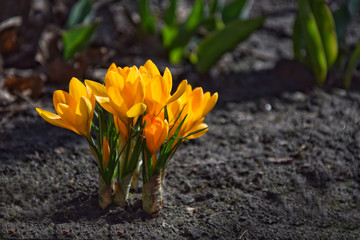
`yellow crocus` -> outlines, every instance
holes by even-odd
[[[94,95],[91,90],[86,88],[77,78],[72,78],[69,85],[69,93],[64,91],[60,90],[55,91],[53,97],[53,103],[57,114],[52,113],[36,107],[36,109],[40,116],[46,121],[56,126],[68,129],[78,134],[89,138],[90,134],[91,124],[93,116],[95,105],[95,99]]]
[[[141,76],[136,66],[129,68],[128,67],[122,68],[118,67],[113,63],[109,68],[105,78],[105,86],[99,83],[90,80],[85,81],[86,86],[90,88],[94,92],[97,102],[107,111],[120,118],[125,124],[129,124],[130,119],[135,118],[142,114],[146,109],[146,105],[144,104],[145,92],[143,81]]]
[[[168,134],[169,129],[169,125],[167,121],[162,119],[162,118],[149,114],[148,114],[144,116],[143,121],[147,123],[146,124],[143,131],[143,134],[146,140],[147,149],[148,148],[152,155],[153,161],[153,166],[157,165],[156,164],[156,153],[157,151],[165,141]]]
[[[157,116],[161,111],[164,106],[178,99],[185,91],[188,84],[187,80],[183,80],[179,85],[175,93],[171,96],[172,86],[172,82],[173,82],[171,73],[168,68],[166,68],[162,77],[158,69],[154,63],[149,59],[145,64],[145,65],[140,67],[139,70],[143,79],[145,88],[145,103],[147,106],[147,113]]]
[[[183,124],[179,132],[178,137],[184,137],[191,133],[199,130],[204,128],[204,130],[192,135],[191,135],[186,138],[190,139],[197,138],[201,136],[207,132],[207,124],[203,123],[205,116],[212,110],[216,103],[218,99],[218,93],[211,95],[210,92],[203,93],[203,89],[200,87],[193,89],[189,84],[184,94],[177,100],[169,105],[168,108],[169,119],[171,131],[170,136],[172,136],[182,120],[183,120],[186,115],[186,119]],[[181,112],[181,115],[177,121],[176,120]]]

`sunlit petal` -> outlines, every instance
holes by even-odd
[[[187,88],[188,85],[187,80],[183,80],[179,85],[175,93],[169,98],[167,102],[168,104],[176,100],[182,96],[185,92]]]
[[[68,129],[75,132],[75,133],[80,134],[77,130],[70,125],[65,122],[61,118],[61,117],[53,113],[43,110],[39,108],[36,108],[37,111],[42,118],[49,123],[58,127],[60,127]]]
[[[56,90],[53,95],[53,103],[56,111],[57,111],[57,107],[59,103],[65,104],[70,106],[71,108],[75,108],[76,106],[76,102],[72,96],[66,92],[61,90]]]
[[[90,88],[96,97],[96,98],[100,97],[103,98],[107,98],[108,96],[106,91],[106,87],[103,85],[94,81],[89,80],[85,80],[85,83],[88,88]]]
[[[146,105],[142,103],[137,103],[139,104],[136,104],[130,109],[126,112],[126,116],[129,118],[132,118],[138,116],[142,114],[146,111],[146,107],[147,107]]]
[[[203,113],[203,116],[207,115],[213,108],[215,105],[218,99],[218,93],[216,93],[212,95],[207,103]]]
[[[83,83],[78,80],[77,78],[73,77],[70,82],[69,87],[69,93],[74,99],[77,103],[80,100],[81,96],[87,96],[87,90]]]
[[[145,64],[144,66],[147,70],[149,74],[153,77],[157,76],[155,75],[160,75],[160,73],[158,69],[154,63],[150,60],[148,60]]]
[[[131,67],[130,71],[126,79],[126,81],[133,83],[139,80],[137,79],[140,78],[140,75],[136,66],[132,66],[134,67]]]
[[[189,130],[189,132],[187,134],[201,130],[203,131],[198,132],[187,137],[189,139],[193,139],[203,136],[208,130],[208,125],[204,123],[202,123]],[[202,130],[203,129],[205,130]]]
[[[83,96],[82,96],[79,101],[76,110],[75,115],[75,119],[76,127],[84,136],[88,136],[90,132],[91,123],[92,119],[92,106],[89,100]]]

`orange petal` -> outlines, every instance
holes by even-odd
[[[104,168],[106,167],[109,161],[110,153],[110,148],[107,140],[105,136],[103,138],[103,146],[102,163]]]

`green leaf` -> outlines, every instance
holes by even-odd
[[[192,32],[197,29],[199,25],[202,21],[203,20],[204,8],[203,4],[204,4],[202,0],[196,0],[192,8],[192,10],[190,14],[185,23],[185,26],[186,32]]]
[[[170,0],[170,4],[165,13],[164,21],[165,19],[165,24],[169,26],[172,26],[176,24],[176,19],[177,17],[176,12],[177,0]]]
[[[197,0],[194,4],[191,12],[186,21],[178,26],[178,31],[176,35],[177,36],[173,36],[173,40],[169,46],[170,49],[181,47],[185,50],[185,47],[188,43],[191,38],[193,37],[202,21],[203,21],[203,15],[204,11],[203,2],[202,0]]]
[[[319,31],[324,51],[326,57],[327,65],[328,69],[333,65],[336,60],[338,53],[338,44],[336,34],[336,30],[334,20],[330,10],[327,5],[323,0],[312,0],[309,1],[311,9],[316,21],[317,27]]]
[[[148,0],[140,0],[139,7],[139,11],[141,19],[141,26],[142,30],[146,33],[155,33],[156,29],[156,25],[155,16],[151,14]]]
[[[169,58],[170,62],[174,64],[175,63],[179,63],[181,60],[184,54],[184,47],[180,46],[175,48],[174,48],[170,50],[169,54]]]
[[[173,22],[171,26],[167,24],[163,27],[161,31],[163,39],[163,45],[169,49],[169,58],[170,62],[175,63],[180,62],[184,55],[184,51],[186,46],[189,42],[196,32],[201,23],[203,22],[204,12],[203,0],[196,0],[193,5],[192,10],[187,19],[184,23],[178,24]]]
[[[163,43],[165,47],[169,47],[174,41],[178,35],[179,29],[178,31],[178,26],[164,26],[161,31],[163,40]]]
[[[354,70],[357,64],[359,63],[360,59],[360,42],[359,42],[356,47],[350,59],[345,73],[344,86],[347,90],[350,86],[351,82],[351,78]]]
[[[201,41],[198,47],[197,52],[197,69],[201,72],[205,72],[209,70],[220,58],[223,54],[231,50],[236,47],[239,43],[247,38],[251,33],[257,29],[264,23],[265,17],[260,17],[255,19],[241,20],[236,20],[232,22],[225,26],[225,28],[214,32],[213,34]]]
[[[299,17],[303,31],[304,36],[306,44],[306,52],[309,62],[311,69],[315,75],[315,79],[317,84],[321,85],[325,82],[327,73],[327,64],[326,57],[323,46],[320,33],[316,23],[315,17],[311,11],[310,3],[306,0],[298,0],[298,11]]]
[[[69,60],[67,59],[72,59],[76,53],[82,51],[88,47],[92,40],[93,35],[99,23],[99,20],[94,23],[89,25],[77,27],[71,29],[65,32],[62,36],[62,40],[64,48],[63,51],[63,55],[64,59]]]
[[[70,12],[69,16],[67,20],[66,25],[67,28],[71,28],[78,24],[83,23],[84,20],[91,14],[93,6],[93,4],[91,0],[80,0],[76,3],[75,3]]]
[[[225,6],[222,12],[222,19],[224,22],[226,24],[234,20],[239,18],[242,11],[246,3],[246,0],[234,0],[234,1],[230,3]]]
[[[216,14],[217,12],[221,12],[220,11],[223,7],[222,3],[218,0],[212,0],[209,4],[209,10],[210,14]]]

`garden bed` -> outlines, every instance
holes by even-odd
[[[85,77],[100,81],[111,61],[120,66],[136,64],[141,66],[150,57],[162,72],[168,65],[177,83],[186,77],[193,86],[202,86],[206,91],[219,92],[219,102],[205,120],[210,130],[201,138],[189,141],[181,146],[170,163],[167,173],[163,207],[157,218],[151,218],[143,212],[141,201],[141,187],[136,191],[132,191],[126,209],[111,206],[103,211],[98,204],[98,174],[96,161],[89,151],[85,140],[72,132],[52,126],[41,119],[35,110],[36,106],[53,112],[52,94],[55,89],[66,88],[69,78],[57,82],[48,75],[48,82],[39,86],[39,98],[32,98],[19,91],[11,92],[0,88],[0,238],[45,239],[115,239],[119,238],[132,239],[360,239],[360,106],[359,79],[355,75],[351,92],[334,87],[339,85],[338,78],[332,78],[331,87],[314,88],[312,74],[297,62],[291,60],[291,28],[296,10],[295,2],[283,1],[256,1],[251,16],[268,15],[265,25],[231,53],[226,54],[208,75],[199,75],[189,63],[174,66],[169,64],[162,55],[140,42],[133,42],[134,35],[123,16],[122,2],[110,1],[102,14],[112,13],[116,21],[119,40],[110,49],[107,60],[88,57],[99,62],[86,63],[90,66],[85,73]],[[347,40],[353,45],[359,37],[358,25],[360,18],[356,17]],[[36,73],[43,71],[47,66],[35,65],[32,55],[19,62],[26,65],[29,59],[30,70]],[[330,7],[337,7],[341,1],[330,1]],[[1,87],[7,73],[1,74],[0,83]],[[129,9],[134,12],[134,4],[129,4]],[[110,25],[103,31],[112,31]],[[108,19],[104,18],[105,23],[110,24]]]
[[[358,239],[360,235],[360,163],[359,159],[360,153],[360,93],[333,89],[329,92],[318,89],[314,89],[307,94],[299,93],[283,93],[281,97],[240,103],[228,103],[210,113],[206,121],[210,127],[209,131],[204,137],[184,144],[175,155],[168,169],[163,209],[157,218],[149,218],[142,212],[140,191],[131,193],[127,209],[113,208],[102,211],[97,202],[97,169],[95,161],[88,151],[88,146],[82,138],[68,131],[54,127],[42,121],[29,102],[20,101],[5,110],[13,113],[11,120],[3,124],[0,131],[1,186],[1,234],[3,238],[88,238],[92,239],[121,237],[136,239],[214,238],[271,239]],[[44,98],[35,104],[50,107],[50,99]]]

